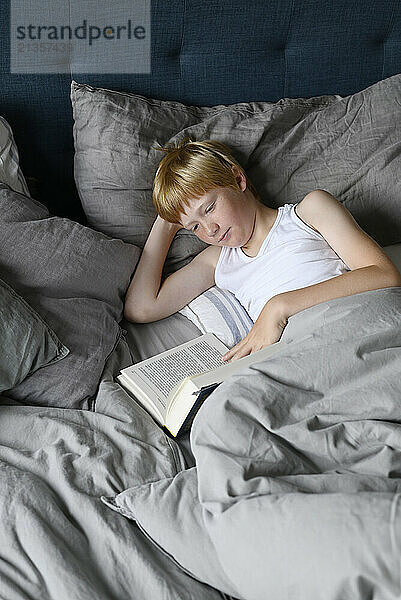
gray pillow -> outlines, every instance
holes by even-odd
[[[99,381],[107,358],[114,348],[122,334],[119,324],[122,318],[124,297],[139,256],[139,249],[135,246],[107,236],[68,219],[51,216],[45,206],[0,184],[0,269],[3,279],[28,301],[31,306],[39,313],[69,349],[70,353],[65,359],[29,375],[6,395],[13,399],[30,404],[57,406],[59,407],[92,409]]]
[[[230,146],[258,191],[263,202],[272,207],[298,202],[313,189],[324,189],[332,193],[347,207],[359,224],[382,246],[401,242],[401,219],[399,174],[401,167],[401,75],[395,75],[346,98],[336,95],[302,99],[284,98],[276,103],[254,102],[208,107],[186,106],[178,102],[156,100],[129,93],[121,93],[72,82],[71,95],[74,116],[75,178],[83,207],[89,222],[94,228],[142,247],[156,215],[151,199],[152,182],[158,165],[164,154],[157,150],[157,146],[179,141],[186,137],[198,140],[212,138],[223,142]],[[164,275],[182,266],[207,245],[190,233],[182,230],[177,233],[167,258]]]
[[[3,117],[0,117],[0,182],[5,183],[15,190],[29,195],[28,187],[19,165],[19,159],[17,147],[15,143],[11,127]]]
[[[143,323],[130,322],[124,319],[122,320],[121,325],[126,332],[125,337],[129,347],[132,361],[136,363],[161,353],[202,335],[202,331],[191,321],[187,317],[177,312],[155,322]]]
[[[63,345],[54,332],[46,323],[39,314],[35,312],[29,304],[6,283],[0,279],[0,392],[10,389],[22,381],[30,374],[42,367],[56,363],[69,354],[69,349]]]

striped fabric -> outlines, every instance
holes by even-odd
[[[192,321],[200,330],[202,333],[213,332],[226,346],[230,348],[236,344],[248,334],[253,325],[253,321],[245,309],[232,293],[227,290],[214,286],[204,292],[193,300],[178,312],[182,314]]]

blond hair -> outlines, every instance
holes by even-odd
[[[164,220],[175,223],[180,223],[180,214],[184,212],[184,203],[188,208],[190,199],[198,198],[216,187],[230,187],[237,190],[238,185],[231,167],[235,166],[243,173],[245,172],[231,154],[231,150],[223,143],[213,140],[196,141],[186,138],[177,145],[156,148],[166,153],[159,165],[153,183],[153,203],[158,213]],[[247,178],[247,186],[257,200],[259,197],[251,182]]]

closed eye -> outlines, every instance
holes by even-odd
[[[215,203],[214,201],[211,205],[209,205],[205,211],[205,214],[207,214],[213,210]],[[197,229],[198,225],[195,225],[192,229],[193,232],[196,232],[196,227]]]

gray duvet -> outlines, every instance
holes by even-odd
[[[220,385],[206,401],[193,422],[191,444],[197,465],[168,479],[127,489],[115,497],[103,499],[110,507],[136,521],[189,572],[202,581],[243,600],[367,600],[394,600],[400,598],[401,514],[401,291],[400,287],[367,292],[316,305],[291,317],[282,337],[288,344],[275,355],[244,370]]]
[[[196,465],[188,469],[176,441],[168,439],[147,414],[111,380],[117,370],[131,361],[123,340],[110,360],[99,390],[95,412],[9,405],[5,399],[0,407],[1,514],[0,553],[0,597],[5,600],[218,599],[225,593],[244,600],[346,600],[357,599],[392,600],[400,597],[401,513],[401,288],[387,288],[319,304],[291,317],[282,337],[289,343],[276,355],[231,377],[213,392],[195,418],[190,440]]]
[[[334,300],[298,314],[284,339],[293,340],[281,354],[255,366],[245,375],[238,375],[218,391],[199,416],[192,433],[192,443],[198,467],[199,491],[205,527],[215,547],[223,568],[242,598],[279,600],[283,598],[338,600],[354,598],[400,599],[401,514],[401,287]]]

